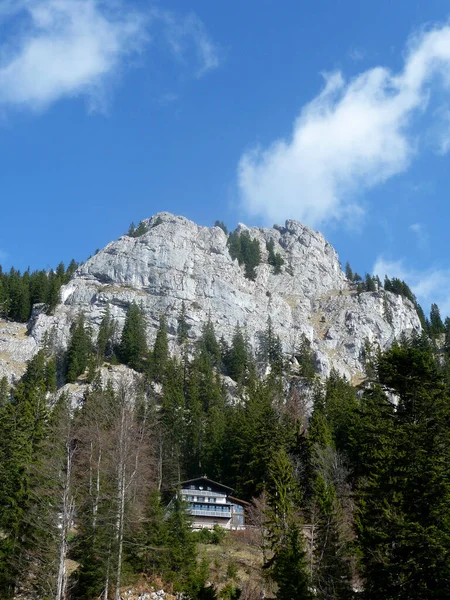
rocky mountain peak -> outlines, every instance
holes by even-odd
[[[221,228],[200,226],[184,217],[162,212],[142,221],[144,233],[135,237],[126,234],[107,245],[78,269],[71,281],[61,289],[61,301],[52,317],[36,310],[29,327],[29,353],[42,346],[45,332],[51,333],[56,344],[62,349],[66,348],[70,337],[70,325],[81,311],[95,333],[108,305],[121,330],[129,304],[136,302],[143,307],[147,319],[149,343],[153,341],[161,314],[166,314],[169,334],[174,350],[176,345],[177,320],[184,303],[191,340],[197,339],[207,318],[211,318],[218,336],[230,340],[237,325],[245,327],[250,343],[256,351],[270,316],[275,334],[279,334],[285,354],[295,355],[304,334],[309,339],[315,352],[318,371],[325,377],[333,367],[351,379],[363,371],[362,358],[366,340],[384,349],[403,332],[420,331],[420,323],[412,303],[405,298],[383,291],[358,293],[342,271],[336,251],[321,234],[294,220],[287,220],[284,226],[277,225],[272,228],[257,228],[239,224],[237,232],[247,231],[251,239],[259,242],[261,261],[256,268],[254,281],[246,277],[245,267],[230,255],[227,236]],[[269,263],[268,243],[272,242],[283,263],[279,273]]]

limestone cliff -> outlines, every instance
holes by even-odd
[[[315,352],[319,373],[325,377],[333,366],[350,378],[359,375],[362,369],[362,353],[366,339],[384,348],[403,332],[420,331],[420,323],[414,308],[409,300],[384,291],[358,294],[342,272],[336,252],[322,235],[295,221],[286,221],[285,227],[265,228],[249,228],[241,224],[239,230],[248,229],[250,236],[260,242],[262,261],[257,268],[256,281],[245,278],[244,267],[230,257],[225,233],[218,227],[201,227],[185,218],[166,213],[161,213],[143,222],[149,228],[146,234],[136,238],[125,235],[105,247],[78,269],[70,283],[62,288],[61,301],[53,316],[48,316],[37,309],[29,325],[29,336],[22,341],[26,348],[20,357],[20,363],[42,345],[46,331],[50,333],[61,351],[67,346],[71,323],[81,310],[96,333],[108,303],[121,330],[129,303],[134,301],[143,305],[147,318],[149,343],[154,339],[159,317],[163,313],[167,316],[168,328],[174,347],[178,316],[184,303],[192,340],[199,336],[203,324],[210,316],[218,335],[230,340],[237,323],[246,328],[252,347],[257,348],[259,335],[265,330],[269,316],[287,354],[294,355],[304,333],[310,341]],[[284,261],[281,274],[276,274],[267,261],[266,243],[271,239]],[[14,345],[7,335],[2,342],[0,329],[0,351],[6,356]]]

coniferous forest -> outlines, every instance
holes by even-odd
[[[311,345],[305,337],[293,357],[285,357],[269,318],[256,353],[252,352],[244,329],[237,326],[231,341],[217,338],[211,319],[204,323],[201,339],[192,341],[185,306],[178,315],[177,352],[169,352],[167,322],[162,314],[153,347],[147,347],[145,314],[139,305],[131,304],[120,336],[107,306],[98,333],[95,337],[81,313],[73,325],[67,355],[56,357],[50,336],[46,344],[29,363],[21,381],[11,389],[5,378],[0,383],[0,598],[75,599],[120,598],[124,586],[154,581],[185,598],[241,598],[314,599],[418,600],[449,598],[450,582],[450,320],[443,322],[434,304],[422,335],[398,340],[384,353],[366,344],[366,379],[356,387],[333,371],[326,381],[318,380]],[[224,541],[225,531],[192,532],[183,501],[174,492],[181,481],[204,474],[234,489],[236,496],[248,502],[247,529],[240,543],[255,546],[260,554],[259,586],[243,585],[230,562],[226,580],[219,585],[211,581],[211,565],[201,548]],[[25,301],[21,310],[13,299],[38,289],[39,274],[22,275],[14,271],[1,276],[5,316],[25,321],[31,311]],[[135,379],[103,384],[100,369],[124,364],[136,371]],[[35,297],[52,309],[52,289],[71,275],[62,266]],[[82,400],[75,407],[61,388],[64,383],[89,382]],[[233,243],[253,257],[253,249],[235,236]],[[251,278],[252,261],[245,264]],[[387,287],[401,285],[388,280]]]

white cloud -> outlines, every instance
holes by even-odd
[[[171,12],[153,8],[152,13],[153,19],[162,23],[166,40],[171,51],[176,60],[184,64],[188,61],[188,56],[193,53],[196,62],[195,73],[196,78],[200,78],[220,65],[219,50],[210,37],[202,21],[193,13],[183,16]]]
[[[426,111],[429,98],[434,86],[441,85],[447,92],[450,87],[450,26],[446,25],[423,32],[409,41],[403,70],[397,74],[381,66],[366,71],[347,82],[340,72],[325,75],[325,85],[321,93],[302,109],[289,138],[277,140],[267,147],[258,146],[243,154],[238,167],[238,182],[242,208],[251,215],[261,215],[268,223],[286,218],[296,218],[313,226],[332,220],[339,220],[362,211],[361,200],[363,192],[406,170],[410,164],[417,150],[417,140],[411,131],[418,117]],[[441,152],[450,149],[445,137],[439,141]]]
[[[86,95],[92,107],[97,104],[105,84],[119,70],[124,57],[140,50],[147,40],[145,17],[139,13],[124,9],[119,2],[113,1],[108,4],[102,0],[19,0],[4,4],[0,16],[4,20],[19,13],[23,20],[18,38],[4,42],[0,48],[0,105],[22,107],[34,110],[42,110],[60,98]]]
[[[423,271],[406,267],[403,260],[393,261],[386,260],[379,256],[373,268],[373,273],[376,274],[383,280],[385,275],[391,278],[396,277],[406,282],[410,287],[427,314],[432,303],[438,303],[442,316],[446,315],[450,316],[450,269],[434,268]]]

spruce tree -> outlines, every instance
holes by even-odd
[[[301,523],[299,513],[300,490],[294,475],[292,464],[284,449],[280,449],[273,457],[269,469],[269,477],[267,489],[269,508],[266,517],[266,525],[272,556],[265,566],[269,571],[272,577],[279,586],[275,596],[279,600],[291,600],[295,598],[299,600],[306,600],[313,597],[309,589],[309,578],[307,572],[305,542],[301,532]]]
[[[148,355],[148,350],[146,336],[146,324],[143,309],[133,302],[129,306],[125,320],[118,349],[118,357],[123,363],[138,371],[142,370],[145,361]]]
[[[181,345],[185,343],[188,339],[188,334],[191,326],[188,324],[187,319],[185,303],[183,300],[180,313],[178,317],[177,336],[178,343]]]
[[[223,221],[216,220],[214,224],[215,227],[218,227],[222,229],[226,236],[227,234],[228,236],[228,230],[226,226],[223,222]]]
[[[248,345],[240,327],[237,325],[232,340],[231,347],[225,357],[225,363],[227,374],[235,381],[239,383],[243,381],[250,364],[250,352]]]
[[[114,351],[114,338],[116,330],[116,324],[111,315],[111,312],[109,304],[107,304],[104,315],[100,324],[97,340],[97,362],[99,366],[107,358],[111,357]]]
[[[167,561],[164,574],[173,585],[176,591],[185,591],[189,584],[196,569],[196,550],[195,541],[191,529],[191,521],[189,516],[186,511],[186,506],[181,497],[178,491],[170,505],[166,524],[167,530]]]
[[[266,247],[268,252],[268,264],[274,267],[274,273],[277,274],[281,273],[281,268],[284,263],[284,259],[281,256],[279,252],[275,253],[274,244],[273,238],[266,243]]]
[[[184,368],[177,359],[172,358],[167,360],[165,371],[164,388],[161,411],[162,415],[162,423],[164,427],[165,435],[165,440],[166,470],[169,476],[169,481],[178,482],[182,480],[182,451],[184,446],[185,426]]]
[[[430,317],[430,334],[433,338],[445,332],[445,327],[443,323],[441,318],[439,309],[437,304],[433,303],[431,306]]]
[[[165,315],[161,315],[159,322],[159,327],[156,336],[155,342],[151,356],[151,368],[152,378],[156,381],[163,382],[165,377],[165,373],[169,356],[167,329],[167,324]]]
[[[7,379],[6,376],[3,376],[0,381],[0,409],[4,407],[7,403],[9,399],[10,391],[10,387]]]
[[[48,433],[48,411],[45,369],[46,361],[45,353],[41,349],[29,363],[23,378],[14,390],[12,396],[0,410],[0,424],[3,432],[0,438],[0,476],[2,483],[0,487],[0,529],[3,533],[0,537],[0,592],[2,596],[9,599],[20,580],[24,580],[31,574],[26,563],[26,556],[31,549],[30,542],[34,525],[29,519],[33,481],[32,474],[40,454],[40,449]]]
[[[67,354],[66,381],[71,383],[75,382],[78,377],[83,374],[88,366],[90,358],[92,354],[92,337],[91,332],[86,324],[84,315],[81,312],[73,326]]]
[[[347,279],[352,282],[354,277],[353,271],[351,267],[349,262],[347,260],[345,267],[345,271]]]
[[[366,428],[360,427],[359,457],[362,474],[359,529],[366,597],[406,600],[412,598],[443,598],[447,592],[450,573],[450,559],[445,549],[450,545],[450,527],[448,519],[450,508],[450,480],[448,466],[450,460],[449,425],[450,409],[445,387],[431,349],[421,337],[395,345],[379,359],[377,370],[381,386],[398,397],[397,407],[392,406],[382,393],[370,392],[367,408],[371,408]],[[366,441],[369,432],[375,433]]]
[[[267,325],[265,330],[260,337],[259,358],[270,367],[270,375],[272,379],[278,379],[282,376],[284,368],[284,362],[281,341],[278,335],[274,333],[271,317],[269,316],[267,320]]]

